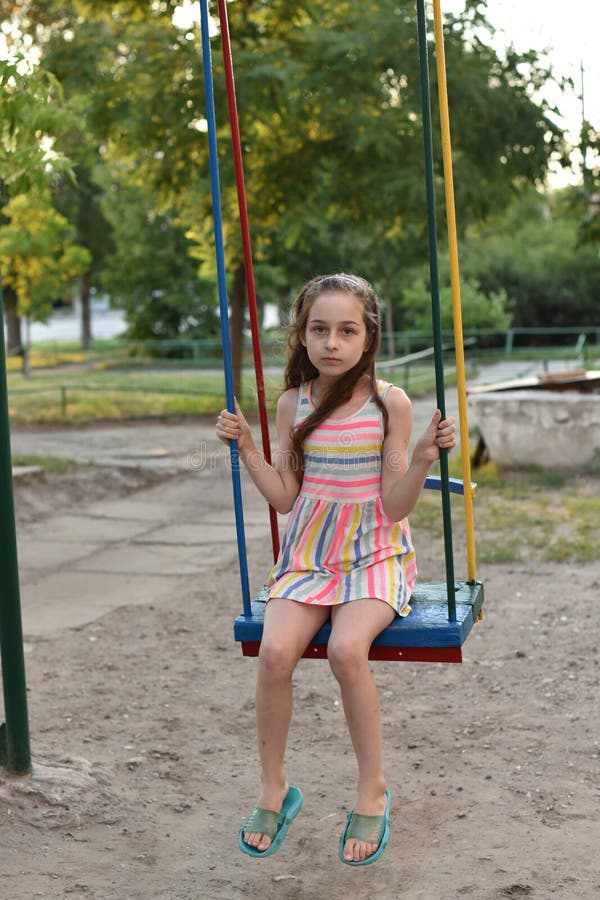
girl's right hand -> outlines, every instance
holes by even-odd
[[[234,414],[225,409],[220,412],[216,424],[216,433],[218,438],[226,444],[229,445],[230,440],[238,440],[238,449],[242,450],[245,445],[251,443],[251,430],[236,400],[235,403],[236,413]]]

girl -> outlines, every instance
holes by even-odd
[[[257,735],[263,782],[258,803],[240,831],[240,849],[252,856],[266,856],[276,850],[302,804],[302,794],[287,782],[284,757],[292,709],[292,674],[308,643],[328,618],[332,620],[327,659],[341,690],[344,711],[358,765],[358,796],[340,843],[340,860],[351,865],[365,865],[381,857],[388,840],[390,799],[383,773],[379,699],[367,657],[372,640],[397,617],[410,614],[409,600],[417,573],[407,517],[418,500],[427,472],[442,448],[454,447],[454,419],[443,420],[437,410],[408,462],[408,447],[412,426],[411,403],[403,390],[375,378],[375,362],[381,331],[379,300],[370,283],[354,275],[338,274],[314,278],[302,289],[292,308],[285,390],[277,404],[278,449],[271,467],[257,448],[241,410],[220,412],[216,430],[223,443],[236,438],[240,456],[259,491],[280,514],[290,514],[277,562],[270,573],[256,688]]]

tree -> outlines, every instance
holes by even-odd
[[[240,106],[258,254],[276,260],[286,259],[290,286],[321,270],[360,269],[400,311],[401,292],[415,263],[425,258],[426,234],[416,30],[412,4],[382,1],[363,5],[345,2],[253,4],[240,2],[230,7]],[[504,60],[479,35],[487,24],[478,4],[469,4],[464,16],[451,18],[445,31],[453,125],[459,225],[461,229],[507,204],[512,191],[544,178],[551,156],[564,150],[560,131],[553,125],[546,104],[532,100],[532,87],[540,87],[549,74],[531,53],[521,57],[511,51]]]
[[[192,257],[193,248],[174,211],[158,213],[151,200],[135,187],[124,188],[115,183],[106,193],[104,200],[106,214],[114,230],[115,249],[107,257],[103,268],[102,283],[117,305],[126,311],[129,337],[137,339],[171,339],[179,337],[197,338],[217,335],[219,327],[210,283],[204,282],[198,277],[198,264]]]
[[[0,60],[0,89],[4,95],[0,109],[0,182],[5,193],[17,194],[37,190],[46,186],[58,172],[69,172],[71,162],[55,148],[57,134],[70,125],[70,114],[64,103],[64,96],[59,82],[51,73],[39,68],[33,68],[29,62],[17,54],[11,59]]]
[[[463,279],[461,285],[461,305],[463,329],[466,331],[478,329],[496,329],[502,332],[511,326],[512,318],[506,291],[501,287],[489,294],[485,294],[478,283],[471,280]],[[422,271],[404,291],[402,301],[402,311],[404,319],[411,322],[411,329],[431,333],[431,311],[430,286],[428,274]],[[452,295],[448,271],[441,267],[442,278],[440,285],[440,308],[442,329],[452,331],[453,325]]]
[[[8,221],[5,208],[11,196],[34,194],[47,190],[50,182],[61,172],[68,176],[70,169],[70,161],[55,148],[56,135],[70,125],[70,114],[65,108],[60,84],[50,73],[38,68],[32,68],[30,63],[17,53],[10,59],[0,60],[0,88],[3,98],[0,108],[0,234]],[[3,298],[7,322],[7,333],[9,352],[18,353],[22,351],[21,331],[16,292],[7,278]]]
[[[572,200],[574,206],[579,210],[580,219],[579,239],[582,244],[600,246],[600,128],[593,128],[589,122],[584,121],[582,125],[580,145],[582,157],[582,184],[579,191],[573,192]]]
[[[567,189],[552,196],[528,191],[501,215],[490,218],[483,226],[472,230],[463,247],[461,267],[465,278],[476,281],[484,294],[490,298],[501,289],[507,292],[515,326],[527,327],[597,325],[597,299],[600,293],[600,265],[596,247],[579,243],[579,215],[571,200],[577,189]]]
[[[80,13],[91,14],[90,4],[66,3],[43,4],[30,2],[28,6],[29,28],[35,30],[35,38],[42,51],[43,64],[59,82],[71,117],[70,128],[62,130],[55,144],[72,162],[74,177],[57,179],[53,191],[53,200],[56,207],[71,222],[77,242],[89,250],[91,267],[82,276],[79,283],[79,297],[81,309],[81,345],[87,350],[92,339],[91,290],[100,288],[100,275],[104,257],[112,248],[111,229],[101,210],[101,192],[96,171],[103,169],[101,134],[90,119],[95,105],[95,89],[101,89],[103,64],[112,57],[112,30],[106,21],[107,9],[100,21],[80,19]],[[82,90],[81,85],[86,82],[89,90]],[[49,15],[49,6],[55,15]]]
[[[92,252],[92,267],[82,280],[89,296],[91,285],[110,291],[115,303],[126,310],[131,337],[174,337],[185,331],[190,335],[203,324],[215,328],[204,299],[199,299],[206,289],[197,275],[198,266],[187,253],[193,244],[185,238],[185,223],[178,222],[178,212],[170,202],[172,195],[164,181],[161,191],[153,186],[156,176],[147,181],[147,170],[138,164],[145,154],[145,120],[161,120],[162,103],[149,115],[144,80],[164,79],[165,86],[172,79],[177,41],[187,51],[186,40],[171,22],[172,9],[167,4],[129,3],[111,4],[110,8],[82,2],[52,4],[56,15],[48,17],[43,4],[30,4],[46,64],[57,75],[72,106],[79,111],[78,127],[64,137],[64,146],[76,162],[77,186],[61,185],[54,200],[76,228],[78,240]],[[132,54],[141,72],[138,84],[130,84],[128,63]],[[177,84],[185,80],[186,68],[174,77]],[[132,128],[133,144],[120,136]],[[82,292],[82,309],[85,323],[86,291]],[[166,155],[162,152],[154,156],[155,164]],[[156,102],[153,84],[151,101]]]
[[[68,221],[53,208],[48,199],[41,196],[36,199],[20,193],[7,203],[3,211],[8,221],[0,230],[0,263],[3,273],[3,281],[14,294],[19,316],[27,321],[46,321],[52,311],[53,303],[64,297],[64,292],[70,289],[75,278],[84,272],[90,261],[90,254],[86,249],[75,245],[71,238],[71,229]],[[29,339],[27,339],[24,356],[24,373],[28,374]]]
[[[98,170],[102,168],[101,158],[87,163],[86,159],[94,150],[93,141],[87,148],[88,153],[82,154],[70,142],[69,153],[74,162],[73,170],[74,178],[60,178],[55,185],[52,194],[54,206],[71,222],[75,242],[89,251],[90,266],[81,276],[79,283],[79,298],[81,309],[81,344],[84,349],[88,349],[92,341],[91,290],[101,288],[101,275],[106,256],[115,246],[111,227],[107,218],[102,211],[102,190],[99,185]]]

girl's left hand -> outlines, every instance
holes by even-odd
[[[452,416],[442,420],[440,410],[436,410],[428,427],[416,443],[413,455],[413,460],[431,463],[439,459],[439,449],[441,448],[451,451],[456,445],[455,436],[456,429],[455,420]]]
[[[226,409],[221,410],[217,419],[216,426],[216,433],[218,438],[226,444],[229,444],[230,440],[238,440],[238,449],[242,450],[244,447],[252,442],[251,430],[242,412],[236,398],[235,403],[236,414],[231,413]]]
[[[449,451],[455,447],[456,443],[455,436],[456,430],[454,417],[449,417],[441,421],[441,413],[437,409],[432,423],[439,414],[439,420],[437,427],[437,431],[435,439],[437,446],[445,449]]]

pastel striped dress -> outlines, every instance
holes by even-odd
[[[394,522],[384,513],[381,495],[381,478],[383,431],[382,413],[371,396],[357,412],[343,419],[328,418],[310,434],[304,446],[304,476],[300,492],[291,511],[282,541],[280,555],[267,580],[267,599],[278,597],[322,605],[332,605],[372,597],[388,603],[403,617],[410,612],[409,601],[416,577],[416,565],[408,521]],[[315,409],[311,399],[311,382],[299,388],[294,428]],[[388,382],[377,381],[379,395],[383,398],[390,386]]]

